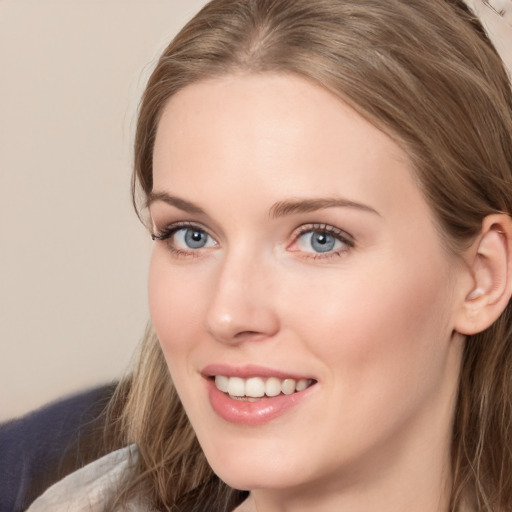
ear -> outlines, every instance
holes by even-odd
[[[462,307],[458,311],[454,327],[455,331],[465,335],[471,335],[483,331],[495,322],[507,306],[512,294],[512,220],[507,214],[493,214],[485,218],[482,224],[482,230],[464,257],[470,278],[464,281],[462,293],[463,297]]]

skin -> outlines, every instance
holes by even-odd
[[[208,235],[206,247],[195,249],[186,246],[180,232],[165,240],[156,240],[150,265],[149,294],[151,316],[174,383],[204,451],[215,472],[232,487],[252,490],[239,511],[448,511],[451,427],[464,337],[455,333],[460,298],[468,284],[459,261],[444,248],[432,215],[414,179],[410,161],[397,144],[328,91],[299,77],[273,74],[247,75],[239,74],[196,83],[177,93],[168,103],[159,124],[154,153],[154,192],[187,200],[203,211],[186,211],[156,197],[149,207],[155,235],[177,222],[192,222]],[[213,362],[231,365],[256,364],[316,379],[306,398],[275,420],[256,426],[237,425],[220,418],[211,408],[202,369]],[[304,212],[295,211],[275,217],[275,205],[284,201],[317,198],[343,198],[365,207],[339,206]],[[316,224],[332,226],[346,234],[332,252],[317,254],[299,228],[310,229]]]

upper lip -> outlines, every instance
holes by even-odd
[[[212,377],[219,375],[230,377],[250,378],[251,377],[275,377],[281,379],[306,379],[317,380],[308,375],[305,375],[252,364],[242,365],[210,364],[201,369],[201,374],[206,377]]]

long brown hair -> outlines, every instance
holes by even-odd
[[[512,213],[512,100],[510,84],[502,63],[479,23],[460,0],[212,0],[181,31],[163,53],[149,81],[140,106],[135,145],[134,200],[140,212],[144,205],[137,202],[152,190],[152,152],[159,118],[168,99],[190,83],[231,73],[292,73],[309,79],[331,91],[392,138],[405,150],[414,165],[417,181],[438,222],[440,232],[450,250],[458,252],[480,231],[483,217],[495,212]],[[126,441],[138,443],[140,454],[137,470],[129,478],[120,498],[128,496],[130,489],[143,494],[153,506],[175,511],[229,511],[244,498],[244,494],[227,488],[210,470],[173,387],[157,339],[149,327],[135,372],[122,384],[113,405],[122,402],[123,412],[114,426]],[[486,331],[467,338],[454,421],[452,450],[453,482],[451,510],[456,511],[464,501],[483,512],[512,510],[512,444],[510,436],[512,421],[512,341],[510,304],[497,322]]]

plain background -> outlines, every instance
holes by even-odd
[[[0,407],[0,421],[22,414],[57,397],[121,377],[144,330],[147,319],[146,281],[150,239],[132,209],[130,196],[131,152],[138,99],[159,54],[174,34],[202,6],[206,0],[0,0]]]

